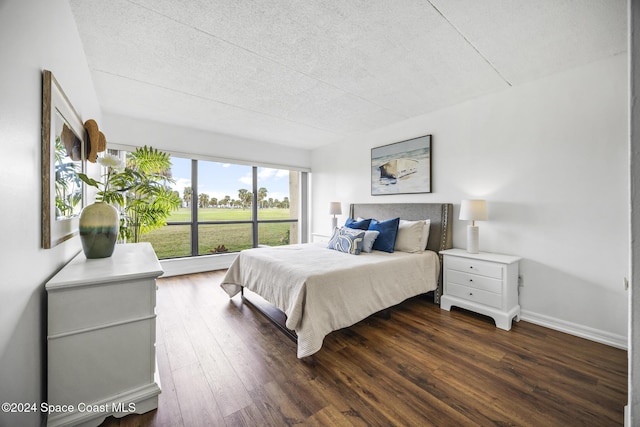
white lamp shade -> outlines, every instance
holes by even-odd
[[[483,221],[488,219],[487,211],[486,202],[485,200],[462,200],[461,205],[459,217],[460,220]]]
[[[339,202],[330,202],[329,209],[329,214],[332,215],[341,215],[342,213],[341,207],[341,203]]]

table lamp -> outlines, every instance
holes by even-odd
[[[337,220],[336,215],[342,215],[341,204],[340,202],[330,202],[329,211],[329,215],[333,215],[332,222],[332,232],[337,226]]]
[[[479,227],[475,225],[475,221],[483,221],[488,219],[487,213],[486,202],[485,200],[462,200],[459,217],[460,220],[470,220],[471,224],[467,226],[467,252],[475,254],[479,252]]]

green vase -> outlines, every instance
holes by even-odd
[[[82,245],[85,256],[89,259],[110,257],[113,253],[118,236],[119,222],[119,214],[116,208],[104,202],[97,202],[93,204],[85,207],[82,211],[79,221],[79,232]]]

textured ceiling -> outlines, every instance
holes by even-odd
[[[218,0],[70,0],[103,112],[140,118],[304,148],[312,148],[338,141],[355,132],[371,130],[548,75],[626,51],[626,0]]]

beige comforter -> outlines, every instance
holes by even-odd
[[[297,356],[302,359],[320,350],[324,337],[330,332],[352,325],[374,313],[397,304],[408,298],[436,289],[440,265],[436,252],[410,253],[400,252],[390,253],[375,251],[358,255],[351,255],[326,248],[326,244],[311,243],[307,244],[251,249],[242,251],[228,270],[220,286],[232,297],[237,294],[243,286],[259,295],[287,314],[286,327],[297,332],[298,340]]]

